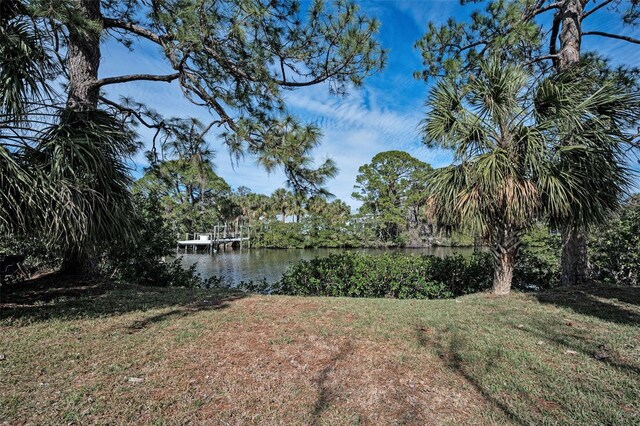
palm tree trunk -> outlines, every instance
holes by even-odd
[[[589,266],[587,248],[587,238],[584,231],[574,230],[568,228],[562,231],[562,248],[561,267],[562,271],[561,280],[561,285],[575,285],[585,283],[589,275]]]
[[[509,226],[505,226],[505,228],[499,231],[498,237],[491,251],[494,258],[494,276],[492,292],[496,295],[506,295],[510,293],[513,279],[515,260],[518,250],[520,242],[518,234]]]
[[[513,277],[515,258],[515,254],[505,251],[503,252],[494,254],[496,257],[496,263],[494,273],[494,278],[492,292],[496,295],[506,295],[510,293]]]
[[[63,259],[60,271],[61,272],[68,275],[72,274],[95,275],[98,269],[98,266],[96,258],[88,255],[84,250],[73,247],[66,248],[63,253]]]

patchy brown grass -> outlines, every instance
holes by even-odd
[[[7,358],[0,362],[0,418],[8,424],[430,424],[576,423],[625,424],[640,423],[640,330],[636,321],[640,312],[640,290],[602,287],[562,290],[537,296],[517,295],[497,299],[480,295],[445,301],[430,301],[252,296],[235,293],[178,289],[155,289],[115,285],[107,281],[51,278],[4,290],[0,307],[0,352]],[[603,360],[594,359],[594,352],[603,344],[609,357]]]

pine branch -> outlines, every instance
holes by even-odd
[[[96,83],[97,86],[100,87],[107,85],[124,83],[134,81],[159,81],[170,82],[179,78],[181,73],[174,73],[172,74],[163,75],[147,74],[134,74],[114,77],[110,77],[99,79]]]
[[[175,38],[171,35],[167,34],[163,35],[159,35],[147,29],[134,24],[130,22],[122,21],[106,17],[102,17],[102,21],[104,29],[116,28],[140,36],[162,46],[163,46],[166,41],[170,41]]]
[[[237,125],[233,119],[216,99],[200,86],[197,77],[193,74],[189,72],[185,73],[186,78],[183,82],[182,86],[185,87],[188,79],[190,88],[196,95],[205,102],[207,106],[213,109],[221,119],[220,124],[226,124],[234,131],[238,131],[239,129]]]
[[[527,19],[524,20],[526,20],[530,19],[535,16],[536,16],[553,9],[557,9],[561,7],[563,3],[564,2],[556,2],[543,7],[539,7],[533,10],[526,14]]]
[[[605,1],[588,11],[585,11],[582,15],[582,20],[583,20],[598,10],[613,2],[613,0],[607,0]]]
[[[100,96],[99,98],[101,102],[112,107],[121,112],[130,115],[134,116],[141,124],[148,128],[153,129],[161,129],[166,127],[163,121],[156,123],[147,121],[141,112],[112,101],[107,98]]]
[[[586,31],[588,32],[583,32],[582,35],[594,35],[606,37],[625,41],[636,44],[640,44],[640,39],[636,39],[631,37],[625,36],[609,33],[598,31]]]
[[[555,61],[559,58],[559,54],[550,54],[548,55],[544,55],[536,57],[526,63],[526,65],[530,65],[534,63],[550,59]]]

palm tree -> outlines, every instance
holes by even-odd
[[[25,6],[17,1],[2,1],[0,5],[0,230],[15,232],[34,227],[38,217],[36,210],[42,211],[51,199],[46,195],[51,192],[41,184],[41,180],[26,162],[26,156],[31,144],[38,138],[39,134],[30,121],[30,112],[41,109],[43,103],[50,93],[46,78],[57,69],[42,41],[42,36],[37,25],[30,21],[20,18]]]
[[[64,101],[50,89],[47,82],[55,80],[59,72],[54,56],[52,36],[43,30],[47,26],[25,16],[28,6],[19,1],[9,0],[0,3],[0,232],[22,235],[38,233],[39,238],[63,248],[65,268],[71,269],[81,266],[79,261],[82,254],[95,249],[101,242],[132,236],[131,216],[130,175],[124,159],[135,147],[132,135],[126,124],[103,111],[77,111],[65,109]]]
[[[271,202],[274,210],[280,214],[281,214],[283,223],[287,223],[286,222],[287,213],[292,205],[292,194],[284,188],[278,188],[271,196]]]
[[[124,239],[135,240],[136,233],[130,188],[132,181],[129,168],[124,159],[137,148],[133,135],[128,129],[104,111],[83,111],[63,110],[58,123],[50,127],[30,156],[29,163],[45,174],[55,196],[50,209],[40,212],[48,223],[51,236],[63,249],[63,268],[67,271],[93,270],[94,265],[90,256],[106,242]]]
[[[435,171],[430,183],[428,205],[429,211],[439,222],[464,228],[485,236],[489,242],[494,261],[493,293],[502,295],[510,292],[515,260],[520,243],[520,235],[537,220],[551,217],[564,222],[580,204],[581,219],[584,224],[597,221],[606,210],[614,206],[625,183],[625,170],[620,165],[620,151],[614,141],[608,144],[602,143],[609,133],[609,123],[602,117],[610,108],[612,102],[634,104],[633,96],[620,96],[615,85],[604,83],[596,95],[585,98],[574,98],[580,79],[558,79],[535,84],[521,66],[490,60],[481,64],[481,75],[462,86],[444,79],[430,91],[428,102],[431,109],[421,127],[427,145],[453,148],[456,164]],[[557,143],[566,137],[571,128],[566,122],[584,126],[585,116],[593,116],[590,132],[577,133],[574,138],[581,138],[582,143],[563,147]],[[585,190],[580,186],[585,182],[584,175],[587,171],[592,174],[590,187]],[[590,204],[594,208],[590,211],[584,207]]]
[[[257,194],[251,193],[246,196],[248,200],[249,204],[249,222],[253,221],[257,221],[265,218],[268,216],[270,208],[270,200],[268,196],[261,194]]]
[[[297,191],[292,194],[291,201],[291,212],[295,217],[295,222],[298,223],[301,217],[306,212],[307,196],[302,192]]]

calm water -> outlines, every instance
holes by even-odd
[[[237,285],[241,281],[258,281],[264,278],[271,283],[279,280],[288,267],[300,260],[307,260],[317,257],[327,256],[331,253],[338,253],[351,250],[374,254],[379,253],[401,252],[410,255],[417,255],[428,254],[442,257],[448,255],[456,254],[469,255],[474,252],[472,247],[431,247],[430,248],[408,249],[270,249],[241,250],[221,252],[213,255],[205,254],[187,254],[181,255],[184,265],[189,266],[195,263],[197,271],[205,278],[213,276],[219,276],[224,278],[226,283],[232,286]]]

